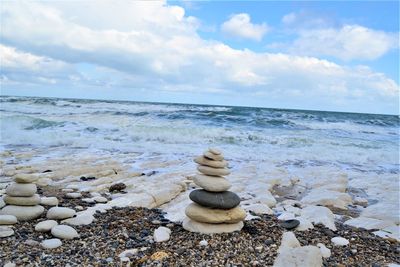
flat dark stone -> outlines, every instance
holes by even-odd
[[[290,220],[287,220],[282,222],[281,225],[284,228],[289,230],[292,229],[296,228],[300,223],[298,220],[294,219]]]
[[[210,192],[200,189],[202,190],[195,190],[190,193],[189,198],[196,203],[202,206],[211,208],[224,209],[230,209],[235,207],[240,204],[240,199],[238,195],[234,193],[229,191],[221,192]]]

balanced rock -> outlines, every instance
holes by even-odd
[[[228,166],[228,162],[224,160],[220,161],[213,160],[207,159],[207,158],[203,156],[199,156],[194,159],[194,162],[198,163],[198,164],[207,166],[215,168],[224,168]]]
[[[238,206],[234,208],[226,210],[227,209],[214,209],[203,207],[197,204],[193,203],[186,208],[185,212],[188,217],[193,220],[198,222],[207,223],[217,224],[222,223],[237,223],[245,219],[246,213],[242,208]]]
[[[206,158],[217,161],[221,161],[225,159],[224,158],[222,154],[217,154],[219,155],[209,152],[211,151],[207,151],[203,154]]]
[[[73,217],[76,213],[76,211],[72,209],[63,207],[53,207],[49,209],[46,216],[49,219],[65,219]]]
[[[236,231],[240,231],[243,227],[243,222],[241,221],[237,223],[228,224],[224,223],[218,224],[214,224],[198,222],[188,218],[184,218],[182,225],[185,230],[192,232],[197,232],[206,234],[223,233],[230,233]]]
[[[230,173],[230,171],[226,168],[216,168],[205,166],[199,165],[197,168],[199,172],[200,172],[206,175],[217,176],[222,176],[229,175]]]
[[[6,195],[3,198],[4,202],[10,205],[29,206],[34,206],[40,204],[41,199],[40,198],[38,194],[34,194],[33,196],[27,197],[17,197]]]
[[[0,225],[11,225],[17,223],[17,218],[15,216],[11,215],[0,215]]]
[[[207,191],[212,192],[221,192],[229,190],[231,187],[231,183],[226,179],[222,177],[214,177],[205,175],[197,174],[193,179],[194,183]]]
[[[51,230],[51,234],[56,237],[63,239],[73,239],[77,237],[79,237],[79,235],[75,229],[70,226],[64,225],[55,225]]]
[[[17,221],[25,221],[38,218],[44,211],[43,207],[39,205],[33,206],[24,206],[8,205],[1,209],[0,214],[13,215],[19,220]]]
[[[48,220],[40,222],[35,226],[35,231],[40,232],[49,232],[54,226],[58,225],[57,221],[53,220]]]
[[[37,189],[37,188],[36,184],[27,184],[17,183],[13,183],[9,185],[6,190],[6,194],[10,196],[23,197],[28,197],[32,196],[36,193]]]
[[[216,193],[212,192],[208,192],[204,190],[194,190],[189,194],[189,198],[196,203],[202,206],[211,208],[224,209],[230,209],[235,207],[239,205],[240,203],[240,199],[238,195],[232,192],[228,191]]]
[[[18,183],[32,183],[38,180],[38,176],[34,174],[25,174],[19,173],[21,174],[16,174],[14,177],[14,181]]]

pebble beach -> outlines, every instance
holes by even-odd
[[[99,102],[93,101],[2,97],[2,122],[0,190],[0,266],[13,266],[348,266],[398,266],[400,262],[398,163],[398,116],[360,118],[352,115],[303,113],[281,111],[239,110],[227,107],[191,106]],[[218,233],[208,233],[184,224],[187,217],[212,231],[220,229]],[[249,116],[255,120],[241,122],[242,118]],[[267,120],[260,124],[261,117]]]

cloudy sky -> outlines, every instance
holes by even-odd
[[[95,1],[54,1],[34,2],[2,1],[0,8],[1,12],[0,50],[1,62],[0,78],[2,95],[21,95],[189,103],[233,105],[399,114],[399,5],[397,1],[387,2],[356,1],[352,2],[294,1],[270,2],[217,2]]]

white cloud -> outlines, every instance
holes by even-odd
[[[312,104],[306,102],[311,99],[320,105],[328,105],[333,99],[342,100],[351,108],[353,104],[352,99],[362,102],[372,98],[383,103],[392,102],[398,98],[399,87],[393,80],[366,67],[347,67],[313,57],[296,56],[277,53],[257,53],[246,49],[242,50],[234,49],[220,42],[202,39],[197,33],[196,18],[186,17],[182,8],[155,1],[148,2],[138,1],[111,3],[107,1],[94,2],[88,1],[80,12],[73,9],[74,2],[4,2],[1,10],[2,22],[1,38],[7,45],[6,50],[19,53],[19,55],[5,56],[8,66],[14,66],[7,71],[1,70],[1,77],[5,75],[8,81],[13,78],[23,82],[23,76],[14,77],[20,65],[27,77],[42,77],[41,82],[52,82],[62,80],[68,80],[83,87],[87,84],[91,86],[104,86],[117,91],[119,87],[133,90],[143,88],[150,92],[189,93],[195,101],[195,94],[205,94],[224,95],[244,101],[258,95],[255,99],[265,105],[273,103],[285,103],[289,98],[291,107],[313,108]],[[69,69],[79,63],[87,63],[93,66],[97,66],[95,72],[76,69],[80,76]],[[65,69],[41,65],[43,61],[49,61],[56,65],[62,63]],[[46,70],[55,69],[51,75],[47,75]],[[35,73],[35,69],[41,71],[40,75]]]
[[[290,45],[292,52],[309,55],[324,56],[333,56],[345,60],[361,59],[362,60],[374,60],[386,54],[389,50],[397,47],[398,37],[394,34],[378,31],[357,25],[345,25],[340,28],[309,29],[299,31],[299,37]]]
[[[251,19],[249,15],[245,13],[236,14],[231,16],[229,20],[225,21],[221,26],[222,32],[230,36],[244,39],[248,39],[257,41],[261,41],[263,37],[267,32],[269,28],[266,23],[259,24],[255,24],[251,23]]]

